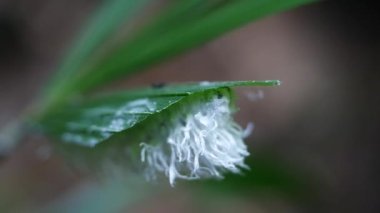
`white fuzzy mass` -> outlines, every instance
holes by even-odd
[[[163,172],[169,179],[170,184],[173,186],[177,178],[190,180],[210,177],[223,178],[223,173],[228,172],[239,173],[241,168],[248,168],[244,163],[244,159],[249,155],[247,148],[243,140],[251,131],[244,130],[233,120],[228,98],[224,96],[222,97],[215,97],[207,102],[200,102],[191,106],[188,110],[186,117],[179,120],[171,127],[165,142],[153,145],[146,143],[141,143],[141,161],[146,164],[146,175],[148,179],[155,179],[157,173]]]

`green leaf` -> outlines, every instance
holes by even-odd
[[[177,25],[172,23],[173,19],[177,19],[181,20],[185,17],[179,16],[174,16],[166,22],[160,22],[152,27],[157,30],[148,31],[149,35],[139,37],[135,40],[126,43],[114,52],[102,60],[87,69],[82,71],[76,83],[74,78],[73,87],[76,91],[86,91],[100,85],[107,83],[124,75],[128,75],[141,70],[184,51],[202,44],[226,32],[251,21],[273,13],[293,7],[311,1],[309,0],[289,0],[285,1],[271,0],[239,0],[235,1],[219,1],[219,7],[215,7],[207,11],[207,13],[202,13],[183,23]],[[185,16],[190,13],[197,12],[196,8],[188,6]],[[201,6],[206,3],[203,1],[197,5]]]
[[[67,55],[63,60],[56,74],[48,85],[45,91],[47,97],[58,94],[60,89],[66,86],[77,73],[81,66],[90,62],[96,53],[98,53],[102,46],[121,26],[125,22],[136,16],[138,11],[149,1],[147,0],[142,0],[138,1],[134,0],[110,0],[104,2],[98,10],[88,22],[67,53]]]
[[[63,62],[58,73],[56,80],[63,78],[69,78],[73,75],[75,70],[79,68],[82,64],[86,62],[89,58],[100,45],[120,27],[124,20],[136,15],[136,10],[140,8],[145,1],[123,0],[112,0],[110,1],[106,1],[99,11],[95,14],[93,18],[87,25],[81,34],[79,38],[74,44],[72,48]],[[67,81],[68,79],[63,80]]]
[[[234,1],[218,0],[198,1],[200,0],[184,0],[182,1],[174,1],[166,7],[163,10],[158,16],[153,17],[151,22],[131,39],[124,40],[111,51],[104,55],[104,57],[87,63],[82,66],[64,70],[63,73],[70,73],[68,78],[63,78],[53,86],[47,95],[46,105],[53,104],[76,93],[85,92],[110,82],[124,75],[128,75],[143,70],[148,67],[190,49],[200,45],[226,32],[249,22],[273,13],[281,11],[307,3],[313,0],[238,0]]]
[[[162,88],[148,88],[116,93],[109,95],[100,95],[79,101],[77,100],[66,106],[57,109],[49,113],[38,121],[42,129],[59,140],[68,143],[88,147],[93,147],[103,142],[117,138],[123,138],[127,137],[131,140],[132,135],[137,135],[136,131],[132,134],[126,130],[134,129],[144,133],[144,128],[143,123],[147,120],[153,122],[160,114],[167,115],[182,105],[188,104],[192,97],[212,91],[217,91],[232,87],[241,86],[272,86],[279,85],[279,81],[237,81],[233,82],[206,82],[167,86]]]

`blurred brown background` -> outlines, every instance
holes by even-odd
[[[296,202],[289,202],[280,198],[248,198],[233,201],[228,205],[223,201],[207,210],[223,212],[379,212],[379,157],[378,152],[380,123],[379,42],[379,8],[374,1],[346,1],[323,1],[261,20],[243,27],[187,53],[152,68],[147,72],[137,75],[126,81],[119,81],[115,87],[126,88],[160,82],[170,82],[216,80],[277,79],[282,81],[281,87],[258,90],[252,89],[240,90],[238,121],[243,124],[254,120],[256,129],[248,142],[254,154],[268,153],[277,159],[304,169],[321,183],[314,202],[306,206]],[[89,15],[101,1],[87,0],[0,0],[0,127],[18,117],[36,97],[57,66],[66,49]],[[55,200],[84,180],[83,176],[69,171],[59,155],[47,151],[51,149],[46,140],[37,136],[31,136],[9,157],[2,159],[0,165],[0,206],[13,212],[23,211]],[[186,190],[164,192],[162,196],[151,198],[142,205],[136,204],[132,211],[139,212],[182,212],[205,211],[192,202]],[[263,93],[265,98],[251,102],[249,96]]]

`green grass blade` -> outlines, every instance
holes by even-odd
[[[108,0],[110,1],[105,1],[98,11],[94,15],[73,45],[71,49],[68,50],[67,56],[62,62],[58,70],[56,75],[49,84],[45,92],[47,96],[58,94],[61,87],[63,87],[70,82],[72,77],[75,76],[79,68],[84,64],[86,64],[91,57],[108,38],[117,31],[120,26],[127,20],[131,19],[148,0],[134,1],[136,0]]]
[[[170,85],[166,87],[142,89],[114,94],[89,97],[82,100],[74,100],[69,104],[53,111],[36,121],[44,132],[55,138],[56,146],[68,159],[73,160],[73,165],[92,171],[108,174],[115,168],[123,168],[135,165],[141,165],[145,158],[145,152],[149,152],[147,159],[150,169],[158,168],[160,164],[156,160],[167,164],[169,156],[175,156],[173,151],[170,155],[163,150],[178,150],[186,141],[184,152],[189,153],[187,159],[192,159],[189,152],[198,153],[203,149],[207,150],[206,143],[210,146],[206,152],[213,160],[217,154],[212,154],[216,146],[222,147],[221,140],[229,150],[236,149],[231,155],[235,156],[241,153],[241,157],[249,155],[242,140],[248,132],[234,122],[231,116],[236,111],[232,87],[243,86],[270,86],[279,85],[279,81],[237,81],[235,82],[204,82],[179,85]],[[169,181],[174,186],[174,180],[172,172]],[[145,174],[152,178],[155,176],[152,171]],[[199,162],[194,154],[194,165]],[[205,164],[209,165],[212,161],[205,159]],[[213,174],[217,177],[219,172],[215,170]],[[238,166],[244,167],[243,161]],[[195,150],[197,144],[204,148],[199,147]],[[170,161],[173,166],[173,157]],[[173,146],[174,142],[179,146]],[[230,153],[225,150],[224,154]],[[223,160],[224,156],[218,159]],[[164,173],[168,176],[169,172]]]
[[[124,76],[143,70],[148,67],[190,49],[200,45],[226,32],[249,22],[271,14],[295,7],[313,1],[311,0],[260,0],[212,1],[195,1],[181,1],[175,5],[166,10],[162,18],[150,25],[133,39],[126,42],[102,59],[86,65],[76,72],[75,75],[71,76],[70,81],[64,81],[50,96],[53,102],[79,92],[85,92]]]
[[[119,92],[112,94],[91,97],[81,101],[76,100],[75,102],[51,112],[38,121],[43,131],[44,131],[61,141],[86,147],[93,147],[108,140],[128,133],[126,131],[135,127],[147,119],[158,115],[178,103],[179,105],[186,98],[196,94],[205,93],[223,88],[227,88],[241,86],[274,86],[279,85],[279,81],[235,81],[233,82],[209,82],[193,83],[177,85],[170,85],[163,88],[150,88],[133,90],[125,92]]]

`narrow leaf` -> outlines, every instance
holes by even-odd
[[[59,140],[65,142],[89,147],[93,147],[116,135],[134,127],[148,118],[161,113],[162,111],[167,110],[176,103],[181,104],[180,102],[186,98],[195,94],[202,93],[223,88],[241,86],[274,86],[279,85],[279,81],[272,80],[266,81],[246,81],[224,82],[204,82],[179,85],[172,85],[161,88],[150,88],[133,90],[125,92],[121,92],[89,98],[58,109],[50,113],[39,121],[42,129]]]
[[[56,96],[61,88],[68,84],[71,81],[72,77],[76,75],[80,67],[89,62],[92,56],[100,49],[101,45],[115,33],[124,22],[130,19],[137,14],[137,13],[148,0],[134,1],[136,0],[110,0],[104,2],[99,9],[88,22],[87,26],[83,30],[75,41],[70,50],[68,50],[67,55],[63,60],[57,71],[57,73],[48,85],[45,91],[45,96],[52,98],[51,95]]]
[[[232,116],[235,110],[233,92],[231,87],[240,86],[269,86],[278,85],[279,81],[239,81],[235,82],[205,82],[181,85],[176,85],[159,88],[142,89],[113,95],[104,95],[74,102],[70,105],[50,112],[40,122],[43,129],[64,143],[58,143],[70,155],[70,159],[82,159],[76,162],[85,162],[86,167],[95,167],[94,171],[103,171],[99,166],[108,170],[121,163],[120,169],[125,167],[124,162],[132,162],[139,161],[140,164],[130,163],[126,165],[145,165],[145,176],[149,179],[155,179],[158,174],[165,174],[169,179],[170,184],[174,186],[176,179],[196,179],[212,177],[221,178],[225,172],[239,173],[240,169],[247,168],[244,160],[249,154],[243,139],[250,133],[250,128],[243,129],[234,121]]]
[[[107,83],[124,75],[128,75],[132,73],[140,71],[154,64],[202,44],[226,32],[251,21],[273,13],[297,6],[311,0],[289,0],[285,1],[271,0],[259,1],[261,0],[238,0],[213,9],[206,14],[200,14],[201,16],[160,33],[153,32],[148,37],[127,42],[126,44],[112,54],[85,70],[83,70],[78,78],[77,83],[73,82],[73,89],[80,91],[86,91],[100,85]],[[165,22],[158,26],[165,28]],[[176,17],[177,19],[182,17]]]
[[[307,3],[313,0],[247,0],[225,1],[221,0],[215,1],[201,1],[197,0],[187,1],[179,1],[164,9],[161,16],[156,17],[158,21],[154,21],[145,28],[133,38],[120,43],[115,49],[104,56],[104,57],[80,67],[69,79],[64,79],[49,92],[47,104],[51,104],[56,102],[76,93],[85,92],[124,76],[143,70],[150,66],[190,49],[200,45],[228,31],[236,28],[251,21],[265,16]]]

